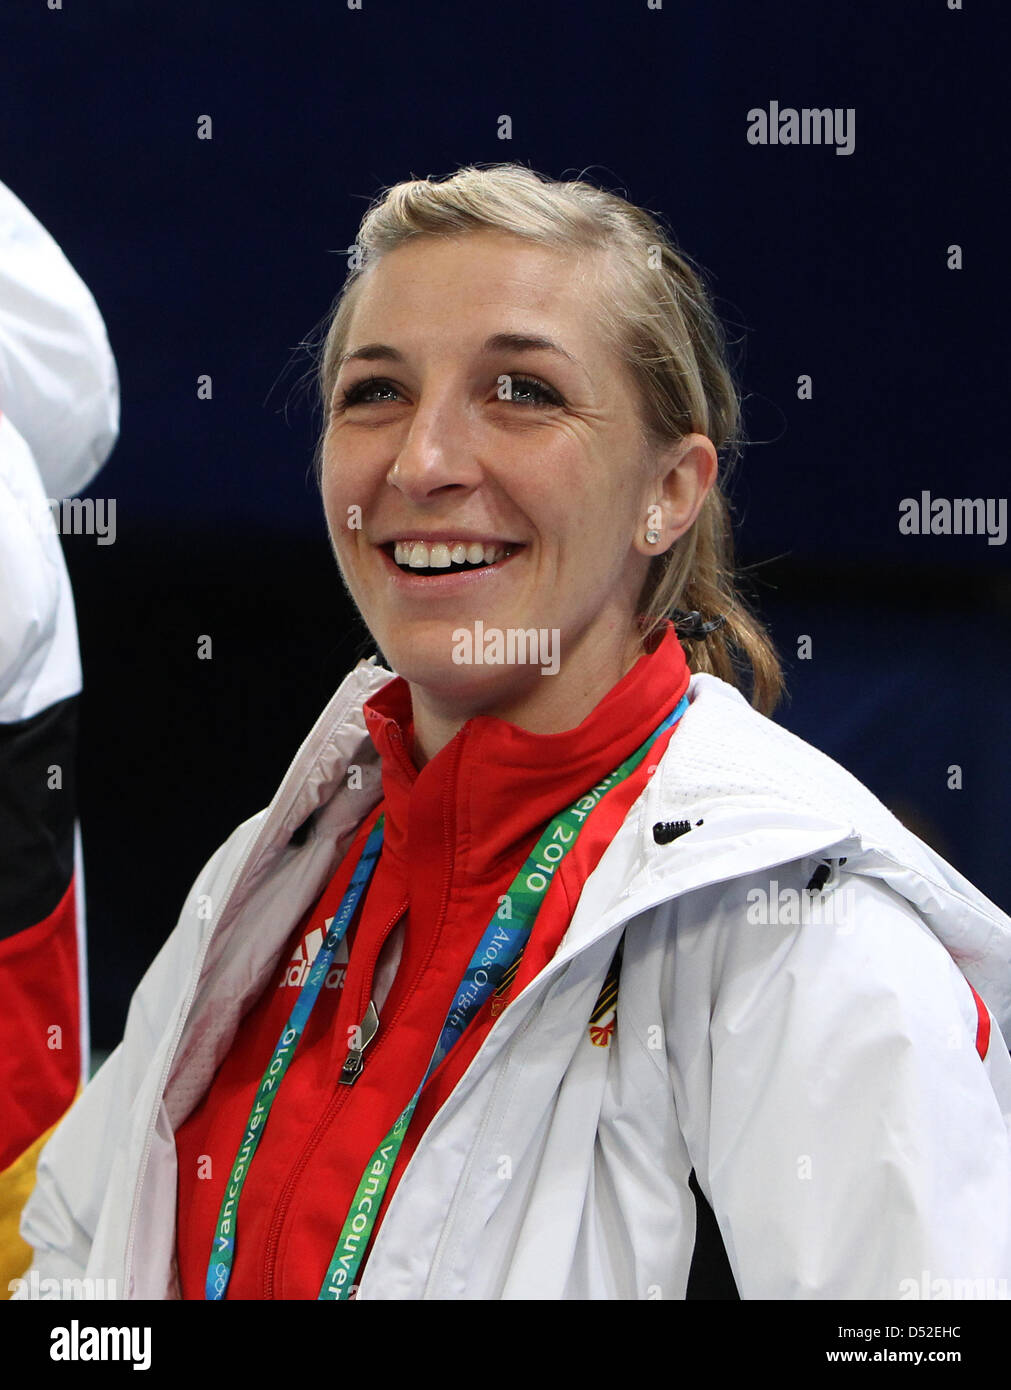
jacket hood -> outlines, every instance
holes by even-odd
[[[116,365],[101,314],[90,292],[51,235],[11,191],[0,182],[0,408],[28,444],[49,498],[63,498],[83,491],[100,471],[112,450],[119,432],[119,385]]]
[[[712,675],[695,674],[688,692],[692,703],[646,794],[648,809],[642,829],[642,850],[653,875],[675,873],[664,860],[665,847],[657,847],[651,830],[654,819],[691,820],[692,830],[673,843],[684,845],[686,855],[701,855],[711,836],[713,854],[753,860],[763,840],[768,840],[767,867],[782,863],[788,855],[773,849],[818,827],[838,841],[826,847],[826,858],[845,862],[845,871],[878,878],[912,905],[992,1011],[1006,1040],[1011,1041],[1011,918],[896,817],[867,787],[829,756],[754,710],[738,690]]]

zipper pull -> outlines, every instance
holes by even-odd
[[[379,1015],[371,999],[358,1030],[358,1046],[349,1046],[349,1050],[338,1079],[341,1084],[351,1085],[357,1078],[363,1069],[363,1054],[365,1049],[374,1038],[379,1028]]]

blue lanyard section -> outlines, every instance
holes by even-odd
[[[382,844],[384,818],[381,814],[370,833],[341,904],[296,1001],[261,1081],[243,1140],[230,1174],[215,1233],[214,1245],[205,1283],[206,1299],[217,1300],[224,1298],[234,1261],[238,1202],[250,1164],[258,1146],[273,1102],[319,994],[337,948],[343,938],[374,869]]]

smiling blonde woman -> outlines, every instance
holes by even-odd
[[[650,214],[584,182],[560,183],[511,164],[393,186],[368,211],[322,353],[319,482],[338,570],[389,668],[364,660],[343,682],[303,744],[270,805],[237,828],[196,879],[174,931],[135,994],[123,1041],[45,1149],[23,1229],[40,1276],[111,1278],[127,1298],[381,1299],[900,1298],[964,1280],[993,1297],[1011,1275],[1009,1184],[1011,921],[835,763],[770,721],[781,678],[771,643],[734,590],[730,529],[719,479],[739,451],[739,401],[704,281]]]

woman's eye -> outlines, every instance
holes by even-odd
[[[523,401],[526,397],[532,398],[534,404],[549,404],[556,405],[562,403],[558,393],[551,388],[533,378],[518,376],[513,376],[509,379],[511,384],[510,389],[511,394],[508,399]]]
[[[378,390],[387,390],[395,392],[396,388],[390,382],[377,378],[367,378],[340,393],[341,404],[345,407],[360,403],[371,403],[374,398],[372,393]]]

